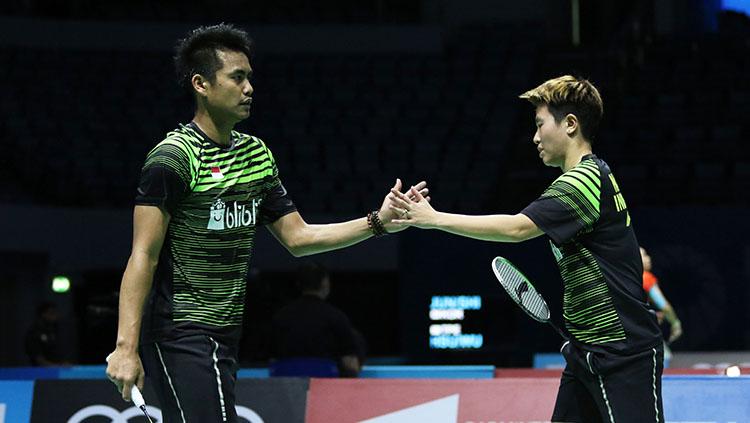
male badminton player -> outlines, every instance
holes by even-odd
[[[556,422],[596,422],[639,423],[664,421],[661,396],[661,381],[663,352],[657,318],[649,311],[641,284],[642,266],[638,245],[623,195],[608,165],[592,153],[592,146],[603,112],[603,105],[599,92],[589,81],[569,76],[563,76],[545,82],[520,96],[534,104],[536,131],[533,142],[544,165],[562,168],[562,173],[539,198],[515,215],[468,216],[438,212],[428,203],[413,201],[401,193],[393,191],[394,210],[403,216],[395,223],[440,230],[475,239],[505,242],[519,242],[547,234],[564,283],[563,316],[570,339],[562,348],[567,364],[562,376],[552,420]]]
[[[249,116],[252,100],[250,55],[251,41],[246,33],[229,24],[197,28],[176,46],[175,64],[179,80],[195,99],[195,114],[191,122],[177,127],[149,153],[143,167],[134,210],[134,235],[132,251],[121,283],[117,343],[108,363],[107,375],[117,386],[125,400],[130,400],[131,385],[144,386],[144,369],[160,400],[164,422],[237,422],[234,390],[248,266],[257,227],[264,226],[296,257],[342,248],[386,232],[394,215],[388,200],[365,217],[341,223],[314,225],[304,222],[281,182],[275,161],[267,146],[260,139],[232,130],[236,124]],[[427,194],[424,182],[414,188]],[[398,191],[402,185],[398,180],[393,189]]]

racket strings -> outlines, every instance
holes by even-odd
[[[513,300],[535,319],[541,321],[548,321],[550,313],[547,304],[541,296],[529,282],[515,269],[498,263],[497,269],[498,274],[502,276],[501,282],[504,287]]]

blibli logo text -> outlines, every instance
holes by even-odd
[[[256,225],[257,211],[260,201],[254,198],[250,204],[241,204],[235,201],[231,202],[228,206],[222,199],[215,200],[210,209],[210,215],[207,229],[215,231]]]

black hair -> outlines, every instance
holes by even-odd
[[[222,23],[217,25],[199,27],[191,31],[186,38],[179,40],[175,49],[174,61],[178,84],[189,93],[193,93],[191,80],[194,75],[199,74],[211,81],[215,81],[216,71],[222,68],[223,64],[217,53],[217,50],[242,52],[250,59],[252,54],[253,42],[246,32],[229,24]]]
[[[582,135],[592,145],[597,134],[602,116],[602,109],[595,104],[580,102],[568,103],[556,105],[548,105],[549,112],[554,117],[555,123],[559,125],[563,121],[567,115],[572,114],[577,116]]]
[[[554,117],[556,124],[560,124],[569,113],[577,117],[583,137],[592,144],[604,112],[602,98],[596,87],[589,81],[583,78],[569,75],[565,75],[546,81],[537,87],[524,93],[520,97],[528,100],[536,107],[546,105],[550,113]]]
[[[323,286],[323,281],[328,275],[327,270],[320,264],[313,262],[306,262],[297,268],[296,277],[296,282],[297,286],[301,292],[318,290]]]

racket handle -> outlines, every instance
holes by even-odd
[[[552,320],[549,320],[548,322],[563,339],[567,341],[568,340],[568,336],[554,323],[553,324]]]
[[[131,398],[133,402],[139,408],[146,405],[143,397],[140,391],[136,385],[133,385],[131,389]]]
[[[136,406],[140,408],[146,407],[145,401],[138,387],[134,384],[131,388],[131,399]],[[105,358],[106,362],[109,362],[110,358],[112,354],[111,353]]]

